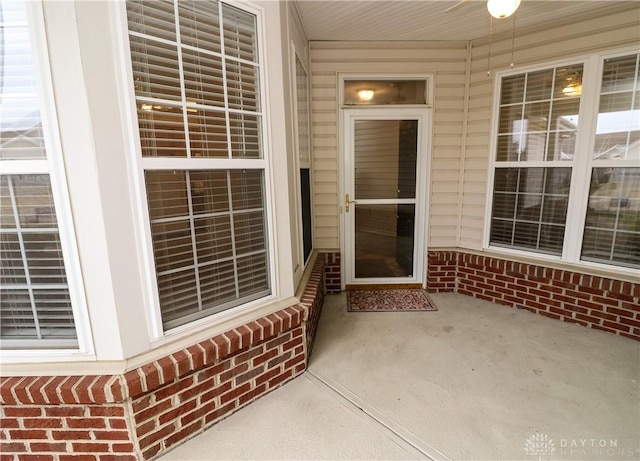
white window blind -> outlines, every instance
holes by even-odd
[[[159,307],[164,330],[267,296],[271,293],[269,267],[265,194],[266,168],[261,139],[262,123],[256,16],[221,2],[185,1],[129,2],[127,7],[131,56],[144,173]]]
[[[640,268],[640,138],[640,54],[604,58],[595,56],[589,60],[589,67],[578,64],[506,76],[501,81],[494,165],[491,223],[489,241],[491,246],[551,254],[573,262],[581,260],[623,267]],[[568,208],[570,202],[586,204],[580,211],[583,221],[569,218],[573,211]],[[567,234],[579,243],[566,251]],[[594,120],[594,129],[581,123],[584,118]],[[583,88],[583,77],[588,68],[588,74],[585,80],[593,85]],[[591,155],[583,146],[594,146]],[[588,202],[581,200],[587,193]],[[583,100],[583,94],[591,95]]]
[[[1,0],[0,5],[0,135],[0,165],[4,172],[0,177],[0,337],[4,348],[25,348],[74,347],[78,345],[73,311],[54,200],[41,115],[41,102],[34,64],[26,2]]]

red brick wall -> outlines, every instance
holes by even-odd
[[[315,332],[324,293],[324,258],[318,258],[304,292],[301,304],[292,306],[196,344],[121,375],[109,376],[0,377],[0,461],[122,461],[148,460],[160,455],[168,449],[200,432],[303,372]]]
[[[432,292],[448,292],[452,291],[512,307],[520,308],[552,318],[640,340],[640,283],[633,283],[596,276],[586,275],[566,270],[547,268],[542,266],[511,261],[490,257],[450,251],[430,251],[428,255],[428,289]]]
[[[325,262],[324,255],[319,255],[316,260],[308,280],[300,302],[307,312],[306,325],[307,355],[310,356],[313,346],[324,299],[325,289],[324,273],[325,267]]]
[[[324,253],[325,257],[325,284],[327,293],[341,293],[341,263],[339,251],[334,253]]]
[[[306,368],[303,318],[304,312],[301,307],[292,307],[209,340],[190,347],[171,356],[129,372],[125,376],[131,400],[136,435],[143,459],[148,459],[197,433],[302,372]]]

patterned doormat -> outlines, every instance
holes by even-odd
[[[353,290],[347,292],[347,310],[350,312],[388,312],[411,311],[437,311],[437,308],[431,299],[426,290],[420,289],[383,289],[379,290]]]

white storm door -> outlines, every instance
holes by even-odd
[[[425,200],[427,175],[426,154],[428,109],[400,108],[366,109],[344,110],[344,178],[343,213],[344,221],[345,281],[347,285],[358,284],[389,284],[424,283]]]

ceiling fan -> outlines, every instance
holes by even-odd
[[[492,17],[498,19],[503,19],[512,15],[518,8],[522,0],[487,0],[487,8]],[[445,10],[445,13],[453,11],[457,9],[469,1],[470,0],[462,0]]]

